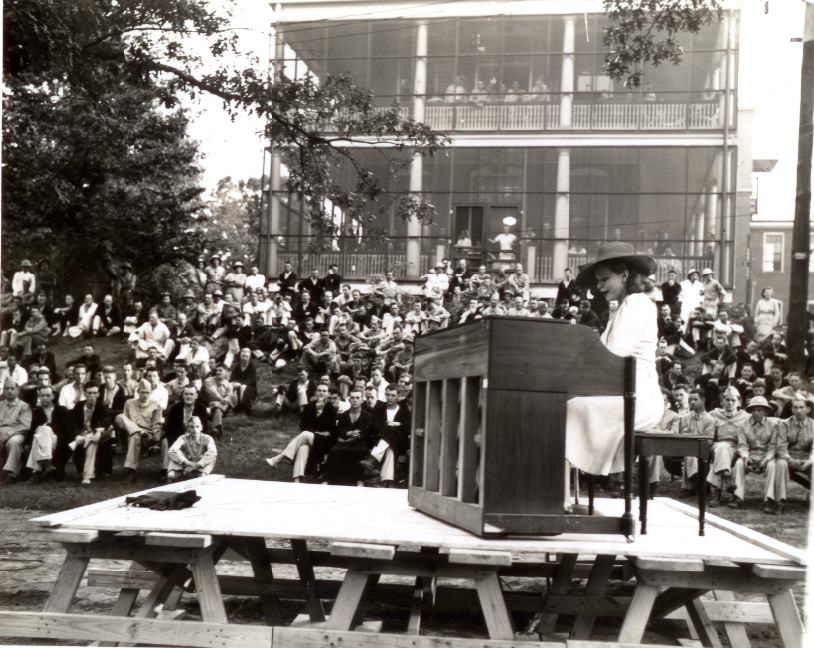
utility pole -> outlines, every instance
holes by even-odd
[[[791,368],[798,371],[803,370],[805,362],[804,354],[807,328],[807,307],[809,276],[809,259],[811,254],[810,225],[812,150],[814,137],[814,0],[806,0],[805,23],[803,43],[799,124],[797,179],[794,226],[793,225],[790,289],[788,344]]]

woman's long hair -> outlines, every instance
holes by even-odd
[[[603,266],[615,274],[620,274],[627,269],[629,275],[625,285],[627,294],[638,293],[644,292],[645,288],[644,282],[646,275],[638,268],[624,259],[613,259],[597,264],[595,271]]]

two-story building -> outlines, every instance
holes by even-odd
[[[602,73],[605,50],[602,28],[607,23],[599,0],[514,0],[500,3],[472,0],[433,2],[333,0],[285,0],[275,5],[277,44],[274,64],[286,74],[300,74],[306,69],[318,79],[328,74],[348,73],[374,92],[377,106],[399,105],[403,113],[451,136],[451,145],[433,158],[414,157],[390,179],[392,191],[421,194],[434,204],[438,212],[432,223],[405,222],[392,206],[381,209],[376,220],[388,238],[367,237],[337,209],[334,214],[343,234],[334,240],[330,252],[315,255],[309,247],[312,231],[301,215],[296,197],[286,192],[278,155],[267,155],[271,190],[261,233],[261,262],[266,272],[275,273],[285,259],[303,272],[337,262],[344,277],[360,280],[391,269],[401,278],[417,278],[443,257],[498,266],[511,259],[521,263],[537,285],[558,282],[564,269],[587,262],[604,241],[625,240],[658,257],[660,279],[672,268],[682,276],[689,268],[711,266],[726,285],[736,283],[736,222],[749,214],[749,190],[739,199],[737,183],[738,125],[737,93],[738,13],[729,10],[699,33],[680,36],[686,53],[680,66],[645,67],[642,87],[632,89]],[[385,155],[361,144],[353,153],[383,177],[391,176]]]

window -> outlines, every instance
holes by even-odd
[[[770,233],[766,232],[763,236],[763,262],[762,271],[765,273],[783,272],[783,262],[784,234],[780,233]]]

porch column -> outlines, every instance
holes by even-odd
[[[695,256],[700,256],[703,254],[705,230],[704,221],[704,215],[702,211],[697,211],[693,213],[694,238],[694,242],[692,254]]]
[[[417,21],[416,31],[415,70],[413,93],[412,118],[421,123],[424,119],[425,98],[426,88],[427,40],[428,30],[426,21]],[[418,278],[421,274],[421,239],[422,229],[421,224],[417,219],[412,219],[407,223],[406,264],[406,278]],[[409,188],[410,193],[415,195],[422,193],[423,157],[416,151],[411,162]]]
[[[570,149],[560,149],[558,156],[557,181],[556,187],[557,191],[555,210],[553,258],[552,274],[554,278],[560,277],[568,264],[568,253],[570,230]]]
[[[566,128],[572,126],[572,108],[574,85],[574,62],[575,40],[575,18],[570,16],[565,18],[563,40],[563,50],[561,76],[561,86],[559,124],[560,128]]]
[[[718,197],[718,185],[714,183],[707,186],[705,205],[705,237],[709,238],[715,251],[715,258],[709,263],[713,268],[720,255],[719,244],[718,244],[721,235],[720,224],[718,217],[719,202]]]
[[[282,189],[281,166],[281,156],[278,148],[272,142],[270,146],[270,160],[269,179],[270,185],[268,199],[268,225],[266,229],[265,248],[263,256],[265,261],[263,272],[268,276],[273,276],[280,272],[278,256],[278,242],[277,237],[280,233],[280,225],[281,207],[280,194]],[[280,79],[282,74],[284,62],[284,43],[279,31],[275,30],[275,45],[273,67],[275,81]]]

